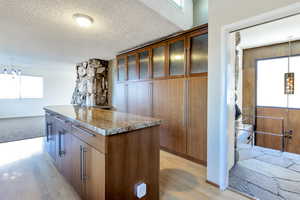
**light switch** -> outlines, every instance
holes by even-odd
[[[136,194],[137,198],[141,199],[142,198],[145,196],[146,196],[147,192],[147,185],[144,183],[140,183],[136,185]]]

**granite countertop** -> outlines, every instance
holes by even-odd
[[[110,110],[106,110],[94,107],[83,107],[72,105],[60,105],[56,106],[50,106],[44,107],[44,110],[57,114],[61,115],[65,117],[69,120],[75,122],[81,126],[95,132],[100,134],[106,136],[123,133],[153,126],[157,126],[161,124],[161,120],[153,118],[146,117],[125,113]]]

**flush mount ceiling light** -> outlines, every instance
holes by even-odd
[[[85,28],[90,26],[92,25],[94,20],[90,16],[82,14],[76,13],[78,14],[74,14],[73,17],[73,18],[77,23],[80,27],[85,27]]]

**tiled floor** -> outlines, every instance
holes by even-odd
[[[240,145],[238,150],[239,154],[239,160],[235,167],[230,172],[230,177],[229,181],[232,188],[260,199],[261,200],[300,200],[300,155],[283,152],[254,146],[252,149],[250,145]]]

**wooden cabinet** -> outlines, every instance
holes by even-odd
[[[71,148],[72,138],[70,130],[70,122],[63,120],[64,119],[55,118],[55,122],[56,140],[57,145],[56,150],[57,154],[56,165],[58,169],[64,176],[68,181],[71,181],[72,173],[73,172],[69,169],[72,165],[72,159],[71,161],[72,156],[72,152]]]
[[[151,116],[162,119],[163,123],[160,127],[160,144],[163,149],[177,154],[202,164],[206,164],[207,156],[207,100],[208,54],[208,33],[207,26],[200,27],[174,36],[163,40],[117,56],[117,59],[125,57],[133,61],[128,62],[128,67],[131,74],[129,80],[133,80],[137,72],[139,81],[127,81],[125,87],[122,82],[117,83],[115,89],[116,93],[115,97],[117,110],[145,116]],[[145,81],[147,71],[153,79]],[[134,72],[136,62],[140,66]],[[142,55],[141,52],[149,52],[149,54]],[[147,70],[147,59],[149,65]],[[136,55],[138,56],[135,63]]]
[[[156,126],[114,135],[110,136],[104,136],[82,127],[75,122],[70,122],[61,116],[55,116],[51,121],[55,128],[56,136],[56,158],[55,165],[60,172],[71,184],[83,200],[106,200],[137,199],[135,192],[135,188],[136,184],[143,182],[147,184],[147,194],[143,199],[159,200],[159,142],[158,127]],[[47,140],[45,140],[45,148],[50,155],[51,149],[47,145]],[[52,117],[47,114],[45,119],[49,122]]]
[[[160,142],[161,146],[178,153],[186,153],[186,130],[185,122],[186,118],[185,113],[185,94],[184,96],[185,88],[185,79],[180,79],[159,80],[153,82],[153,116],[164,120],[161,126],[160,135]]]
[[[86,144],[82,141],[76,137],[72,137],[71,147],[72,157],[72,166],[70,169],[70,170],[72,173],[71,183],[74,188],[81,197],[84,198],[85,190],[83,168],[83,148],[84,148]]]
[[[101,153],[91,146],[90,145],[86,145],[83,150],[84,154],[84,158],[83,161],[86,162],[82,165],[86,168],[84,168],[85,186],[85,196],[87,200],[92,200],[105,199],[105,155]]]
[[[72,173],[72,178],[70,182],[78,193],[82,198],[88,200],[105,199],[105,156],[94,148],[77,138],[78,137],[73,136],[71,145],[72,151],[72,164],[69,169]]]
[[[187,94],[188,102],[187,106],[188,112],[187,114],[188,118],[187,123],[188,121],[187,128],[187,154],[192,157],[200,161],[205,164],[207,159],[207,100],[207,77],[192,77],[187,80],[187,90],[188,88]]]

